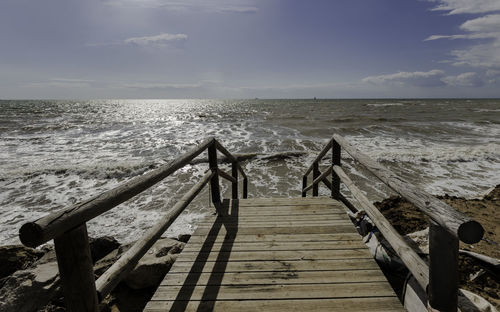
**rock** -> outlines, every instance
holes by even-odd
[[[484,196],[485,201],[486,200],[493,201],[499,201],[500,199],[500,184],[495,187],[489,190],[488,194]]]
[[[403,237],[408,244],[415,250],[420,253],[424,254],[428,254],[429,252],[429,239],[428,241],[429,228],[426,228],[426,229],[407,234]]]
[[[189,240],[191,236],[190,234],[180,234],[179,236],[178,234],[177,240],[181,242],[187,243]]]
[[[163,238],[158,240],[146,254],[141,258],[139,262],[126,278],[124,282],[132,289],[139,289],[156,286],[161,282],[164,276],[168,271],[176,259],[176,253],[179,253],[184,247],[185,243],[167,238]]]
[[[0,278],[4,278],[10,275],[16,271],[26,269],[32,265],[36,261],[44,255],[44,252],[31,248],[26,247],[21,245],[10,245],[6,246],[0,246]]]
[[[110,236],[103,236],[105,237],[93,238],[89,238],[89,242],[91,254],[94,263],[101,259],[107,255],[112,251],[121,246],[116,239]]]
[[[58,268],[56,262],[47,262],[49,263],[38,264],[34,267],[24,270],[18,270],[6,279],[4,286],[0,290],[0,311],[16,311],[20,312],[29,311],[34,311],[45,305],[57,294],[60,281],[58,277]]]
[[[104,257],[96,262],[94,265],[94,272],[97,277],[98,277],[104,273],[107,269],[119,259],[123,253],[127,251],[133,244],[134,243],[129,243],[131,244],[122,245],[117,248],[113,250]]]

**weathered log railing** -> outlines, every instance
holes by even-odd
[[[136,265],[142,257],[161,236],[180,214],[199,193],[208,182],[211,187],[211,196],[214,206],[218,209],[221,203],[219,176],[228,180],[232,183],[232,199],[238,199],[238,171],[243,176],[243,186],[242,197],[247,198],[248,182],[247,177],[236,158],[229,152],[214,138],[210,138],[176,159],[148,173],[130,180],[111,190],[105,192],[91,199],[62,210],[55,212],[35,221],[24,224],[20,229],[20,239],[23,244],[30,247],[36,247],[54,238],[59,271],[63,289],[65,304],[69,311],[98,311],[98,302],[108,294]],[[191,188],[157,224],[150,229],[104,273],[95,282],[87,232],[86,222],[94,218],[133,197],[159,182],[187,164],[207,149],[210,170]],[[217,151],[221,152],[232,164],[231,174],[225,172],[218,168]]]
[[[484,230],[478,222],[456,210],[433,196],[409,183],[355,148],[339,135],[335,134],[314,160],[303,176],[302,196],[305,197],[308,190],[313,189],[313,196],[318,196],[318,186],[321,181],[331,190],[331,196],[344,202],[352,209],[353,205],[340,193],[340,180],[344,183],[358,203],[360,208],[366,212],[385,238],[390,244],[422,288],[427,292],[430,306],[434,309],[442,311],[457,311],[458,279],[458,240],[468,244],[478,243],[484,235]],[[414,205],[429,217],[429,265],[409,246],[380,212],[356,186],[340,167],[341,148],[383,182]],[[332,152],[332,162],[328,169],[321,174],[319,167],[319,163],[331,148]],[[313,171],[313,182],[307,186],[307,176]],[[326,177],[331,173],[331,181]]]

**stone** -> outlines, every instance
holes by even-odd
[[[158,240],[142,258],[141,258],[136,266],[125,279],[124,281],[126,285],[133,289],[141,289],[159,285],[167,272],[175,261],[177,256],[175,254],[179,253],[184,247],[185,243],[175,240],[167,238],[163,238]]]
[[[93,238],[89,238],[89,242],[91,254],[94,263],[101,259],[107,255],[112,251],[121,246],[116,239],[110,236],[103,236],[105,237]]]
[[[120,258],[122,254],[128,250],[133,244],[134,243],[132,243],[128,244],[122,245],[117,248],[113,250],[104,257],[96,262],[94,265],[94,272],[97,277],[97,278],[101,275],[112,265]]]
[[[31,248],[26,247],[21,245],[9,245],[5,246],[0,246],[0,280],[10,275],[16,271],[26,269],[44,255],[44,252]]]
[[[18,270],[6,279],[4,286],[0,290],[0,311],[14,311],[23,312],[34,311],[47,304],[58,293],[60,281],[58,277],[58,269],[56,261],[47,263],[37,264],[36,266],[25,270]]]

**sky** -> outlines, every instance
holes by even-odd
[[[0,99],[195,98],[361,98],[500,97],[500,0],[220,0],[1,0],[0,8]]]

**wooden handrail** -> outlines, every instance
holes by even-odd
[[[484,230],[480,223],[453,208],[447,204],[424,191],[414,186],[402,178],[396,175],[379,163],[373,160],[358,150],[350,144],[340,135],[334,134],[332,138],[348,153],[371,172],[379,179],[403,197],[409,201],[450,233],[464,242],[470,244],[476,243],[480,241],[484,234]]]
[[[442,311],[457,311],[458,277],[458,239],[469,244],[476,243],[482,239],[484,231],[480,223],[454,209],[426,192],[415,187],[380,164],[359,151],[339,135],[334,134],[332,138],[307,170],[302,179],[302,196],[305,197],[307,191],[313,188],[313,196],[317,195],[317,185],[321,180],[332,191],[332,197],[341,201],[352,210],[357,210],[340,192],[339,183],[343,182],[364,211],[366,211],[371,219],[416,279],[423,290],[427,291],[430,307]],[[371,172],[379,179],[426,214],[429,218],[429,266],[414,252],[380,212],[354,184],[340,167],[341,148]],[[326,172],[319,175],[319,162],[327,152],[332,147],[332,181],[328,181]],[[312,170],[314,179],[312,184],[307,187],[307,176]]]
[[[111,190],[105,192],[91,199],[82,202],[65,209],[55,212],[33,222],[26,223],[20,228],[19,233],[20,239],[23,244],[29,247],[36,247],[58,236],[71,229],[96,217],[138,194],[159,182],[184,166],[210,146],[214,144],[215,138],[209,138],[180,157],[152,171],[128,181]]]
[[[218,150],[229,159],[232,163],[236,163],[237,165],[237,167],[242,176],[246,179],[247,177],[241,166],[239,164],[238,160],[225,148],[217,141],[215,141],[215,145]]]
[[[429,279],[429,269],[427,265],[407,243],[382,214],[368,199],[339,166],[334,166],[333,169],[350,191],[353,197],[357,200],[361,207],[368,215],[377,227],[384,237],[389,243],[416,279],[424,291],[427,287]]]
[[[317,156],[309,167],[304,174],[304,176],[306,176],[312,171],[314,167],[314,163],[319,163],[329,150],[332,146],[333,140],[333,138],[329,140],[329,141]]]
[[[145,234],[106,271],[100,277],[96,282],[96,288],[101,300],[114,289],[114,288],[136,265],[143,255],[147,252],[166,230],[197,195],[209,181],[215,173],[209,170],[196,185],[194,185],[156,225],[148,230]]]
[[[243,178],[243,198],[247,198],[248,180],[237,160],[214,138],[209,138],[191,150],[172,161],[154,170],[126,182],[93,198],[70,207],[53,213],[35,221],[24,224],[19,232],[21,242],[30,247],[36,247],[54,238],[57,260],[67,309],[73,311],[98,311],[98,305],[97,292],[101,299],[113,289],[135,266],[140,259],[175,220],[179,215],[210,180],[212,200],[216,209],[220,208],[221,202],[219,180],[219,175],[231,181],[233,191],[232,198],[237,200],[237,170],[241,171]],[[95,282],[86,226],[86,222],[140,193],[159,182],[187,164],[207,149],[210,169],[197,184],[190,189],[162,219],[139,240]],[[233,160],[233,175],[229,175],[218,168],[217,159],[217,149]]]
[[[306,192],[312,188],[313,188],[313,186],[318,184],[318,183],[323,181],[324,178],[330,174],[331,174],[332,170],[332,169],[331,165],[327,170],[320,174],[310,185],[303,189],[303,192]]]
[[[222,169],[218,169],[218,171],[217,171],[219,175],[220,176],[233,183],[237,183],[237,179],[235,178],[230,174],[221,170]]]

